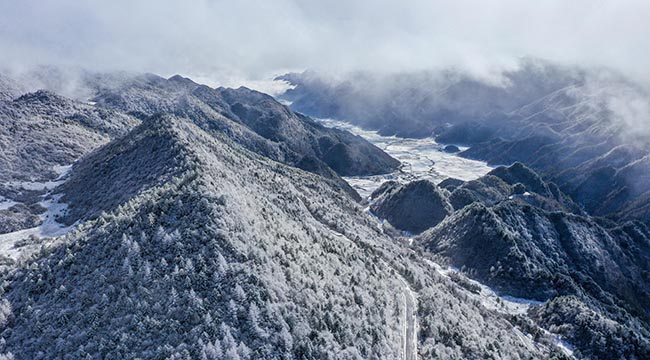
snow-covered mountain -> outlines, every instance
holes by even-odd
[[[392,170],[400,164],[366,141],[343,131],[323,127],[309,118],[294,112],[268,95],[242,87],[237,89],[218,88],[213,89],[177,75],[165,80],[152,74],[132,78],[110,88],[99,88],[93,100],[100,106],[146,117],[161,112],[190,118],[204,129],[228,134],[246,147],[273,159],[293,165],[310,166],[309,171],[329,167],[341,175],[381,174]],[[317,166],[312,164],[319,162],[325,163]]]
[[[52,189],[60,183],[59,178],[69,166],[79,158],[115,138],[122,136],[139,123],[138,119],[120,112],[95,107],[91,105],[63,97],[48,91],[42,91],[19,95],[10,100],[0,100],[0,148],[2,152],[0,161],[0,234],[33,228],[43,224],[49,214],[42,203],[51,201],[45,198]]]
[[[647,301],[648,230],[640,223],[620,224],[592,217],[559,188],[521,164],[492,170],[486,165],[414,143],[400,145],[398,137],[377,146],[345,130],[329,128],[276,102],[272,97],[247,89],[213,89],[179,76],[166,79],[153,75],[83,74],[75,79],[86,98],[68,98],[49,90],[24,93],[29,85],[14,86],[0,105],[2,148],[0,225],[0,357],[20,359],[80,358],[259,359],[453,359],[606,358],[606,353],[641,358],[648,354]],[[374,192],[369,203],[352,188],[361,181]],[[407,154],[408,149],[429,151],[421,157]],[[450,174],[468,175],[463,180],[447,178]],[[547,229],[549,237],[529,229]],[[397,161],[381,149],[392,152],[404,162]],[[422,233],[415,237],[395,229]],[[455,160],[466,168],[453,170]]]

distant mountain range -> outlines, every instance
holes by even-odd
[[[284,75],[278,78],[295,86],[280,97],[291,102],[291,108],[313,116],[343,119],[384,134],[411,137],[434,136],[439,143],[467,145],[471,147],[461,155],[497,165],[508,165],[516,161],[523,162],[557,185],[592,214],[618,220],[638,219],[650,225],[650,112],[650,97],[643,88],[616,74],[603,70],[589,70],[559,66],[541,61],[528,59],[522,62],[519,70],[504,72],[500,79],[490,82],[473,78],[458,72],[420,73],[381,76],[362,72],[338,81],[310,72]]]

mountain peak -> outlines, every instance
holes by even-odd
[[[547,186],[540,176],[534,171],[522,163],[520,162],[516,162],[509,166],[500,166],[491,171],[488,175],[492,175],[498,177],[510,185],[514,185],[521,182],[529,191],[545,195],[549,193]]]
[[[185,171],[193,160],[189,157],[191,144],[180,137],[181,121],[172,116],[161,114],[145,121],[126,136],[99,149],[75,164],[73,175],[59,190],[65,194],[62,200],[69,204],[69,210],[65,220],[68,224],[80,219],[96,217],[102,212],[111,210],[145,190]]]
[[[167,79],[168,81],[184,85],[185,86],[197,86],[200,85],[196,83],[188,77],[184,77],[178,74],[176,74]]]

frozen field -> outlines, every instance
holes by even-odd
[[[395,180],[399,182],[407,182],[420,179],[428,179],[437,184],[445,179],[450,177],[462,180],[472,180],[484,175],[493,169],[484,162],[467,159],[442,151],[443,145],[436,143],[433,138],[415,139],[409,139],[392,136],[383,136],[374,131],[365,130],[345,122],[327,119],[318,120],[325,126],[347,130],[366,139],[402,163],[401,168],[390,174],[373,176],[353,177],[345,177],[344,179],[353,186],[362,197],[366,198],[386,180]],[[460,146],[461,151],[466,149]]]

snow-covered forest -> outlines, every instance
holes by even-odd
[[[436,158],[422,171],[424,157],[407,156],[408,145],[372,143],[343,129],[331,129],[276,102],[272,97],[246,89],[211,88],[178,76],[167,79],[151,75],[87,74],[85,88],[95,96],[83,101],[44,91],[25,93],[6,78],[0,108],[0,142],[8,150],[0,160],[9,170],[0,174],[0,241],[2,281],[0,295],[0,350],[6,359],[96,358],[169,359],[455,359],[606,358],[607,354],[641,358],[648,353],[648,332],[640,308],[647,299],[642,285],[632,297],[629,291],[643,282],[648,232],[642,227],[617,228],[592,218],[561,191],[522,164],[492,169],[483,163],[465,160],[438,147],[426,150]],[[579,250],[584,261],[573,268],[557,265],[573,262],[569,241],[580,242],[582,235],[594,240]],[[605,266],[621,268],[621,277],[634,273],[627,283],[589,274]],[[558,236],[543,240],[526,229],[536,227]],[[558,231],[560,223],[575,230],[569,234]],[[560,283],[546,275],[560,271]],[[389,154],[398,150],[401,164]],[[370,194],[357,195],[360,185]],[[274,121],[273,132],[263,125]],[[550,247],[554,256],[541,256]],[[604,244],[623,244],[614,250]]]

